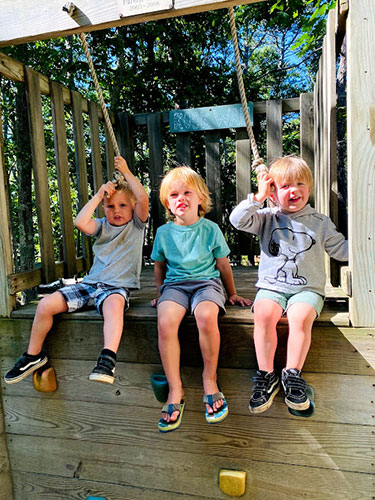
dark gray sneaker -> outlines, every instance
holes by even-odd
[[[296,410],[307,410],[310,406],[310,401],[306,394],[306,381],[302,378],[300,370],[292,368],[290,369],[285,369],[285,367],[282,371],[281,378],[283,387],[285,394],[285,402],[289,408]]]
[[[89,377],[89,380],[106,383],[113,384],[114,380],[115,365],[116,361],[113,357],[107,354],[100,354],[97,361],[97,364],[92,371]]]
[[[270,372],[262,371],[257,371],[255,376],[252,379],[254,383],[253,390],[249,404],[249,409],[251,413],[261,413],[267,410],[272,404],[274,398],[278,392],[280,387],[279,379],[274,371]]]
[[[4,381],[8,384],[11,384],[19,382],[25,378],[39,368],[44,365],[48,362],[48,358],[42,351],[39,355],[35,356],[31,356],[26,353],[22,354],[18,359],[12,369],[7,372],[4,377]]]

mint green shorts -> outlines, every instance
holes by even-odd
[[[267,289],[259,289],[257,293],[254,302],[253,306],[257,300],[264,299],[268,299],[272,300],[277,303],[281,306],[283,310],[283,314],[286,314],[287,310],[292,304],[299,303],[304,303],[309,305],[315,309],[316,313],[316,318],[318,318],[322,310],[324,303],[324,297],[314,292],[310,291],[303,291],[296,293],[289,294]]]

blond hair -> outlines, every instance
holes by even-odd
[[[180,181],[184,183],[198,194],[202,201],[198,209],[199,216],[203,216],[210,211],[212,207],[212,203],[207,186],[201,176],[191,168],[187,166],[179,166],[169,171],[164,177],[161,184],[159,197],[161,202],[167,211],[169,217],[174,218],[174,216],[170,211],[168,207],[168,197],[172,188],[172,186],[175,182]]]
[[[311,191],[313,187],[313,178],[311,170],[306,162],[301,158],[294,155],[277,158],[275,161],[271,163],[269,170],[269,175],[275,180],[276,184],[288,183],[297,180],[297,181],[301,180],[305,181]]]

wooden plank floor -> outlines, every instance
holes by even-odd
[[[30,378],[13,385],[1,384],[5,428],[14,488],[14,500],[82,500],[90,496],[102,496],[109,500],[131,500],[226,499],[218,486],[218,474],[221,467],[247,471],[246,493],[242,498],[260,500],[373,500],[375,488],[374,403],[375,372],[371,365],[374,349],[375,329],[356,330],[349,327],[346,300],[337,290],[330,290],[324,314],[314,327],[312,344],[305,367],[304,376],[315,389],[316,410],[312,418],[304,419],[292,416],[287,410],[281,390],[269,411],[257,416],[251,415],[248,410],[251,381],[256,365],[252,338],[253,318],[248,308],[228,307],[228,314],[221,319],[222,345],[218,377],[229,404],[229,418],[221,424],[210,426],[205,422],[202,401],[201,362],[194,321],[188,317],[182,325],[182,375],[185,392],[186,408],[181,429],[166,435],[159,434],[156,426],[162,404],[154,398],[150,383],[150,374],[162,372],[157,345],[156,311],[148,305],[154,291],[151,267],[142,273],[143,289],[132,294],[131,308],[126,314],[124,336],[119,350],[115,382],[112,386],[92,383],[87,379],[102,344],[102,318],[94,311],[60,315],[47,339],[46,348],[57,375],[58,391],[46,394],[34,392]],[[26,345],[36,304],[15,311],[12,319],[0,319],[1,374],[5,373]],[[250,298],[254,296],[254,269],[235,269],[234,273],[239,293]],[[278,361],[282,363],[287,335],[287,324],[279,327]]]

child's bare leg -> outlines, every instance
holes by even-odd
[[[167,404],[171,404],[180,403],[184,393],[180,373],[180,345],[178,337],[178,330],[181,322],[186,313],[186,309],[178,303],[171,301],[163,301],[158,306],[158,336],[159,350],[164,371],[168,381],[169,389]],[[168,422],[172,422],[176,420],[178,416],[178,410],[169,417],[168,413],[162,412],[162,418]]]
[[[68,307],[63,295],[57,291],[52,294],[43,298],[38,304],[32,327],[27,353],[31,355],[35,355],[40,353],[42,349],[43,343],[53,323],[53,319],[55,315],[67,311]]]
[[[289,334],[287,348],[287,356],[286,369],[295,368],[302,371],[302,369],[311,344],[311,332],[313,323],[316,317],[316,312],[314,308],[308,304],[302,303],[295,303],[288,308],[287,314],[289,325]]]
[[[204,395],[213,394],[219,392],[217,384],[217,369],[220,344],[220,334],[218,326],[218,318],[219,308],[216,303],[209,301],[202,301],[196,307],[194,312],[199,332],[199,337],[200,347],[202,355],[204,367],[202,376],[203,380]],[[223,405],[223,400],[221,399],[213,403],[213,408],[206,404],[208,413],[212,413],[218,409]]]
[[[123,330],[125,300],[123,296],[117,293],[118,294],[111,294],[104,300],[102,308],[104,323],[103,329],[104,339],[104,348],[117,353]]]
[[[283,312],[282,307],[276,302],[270,299],[260,299],[254,303],[254,342],[259,370],[270,372],[274,370],[274,358],[277,345],[277,333],[276,326]]]

